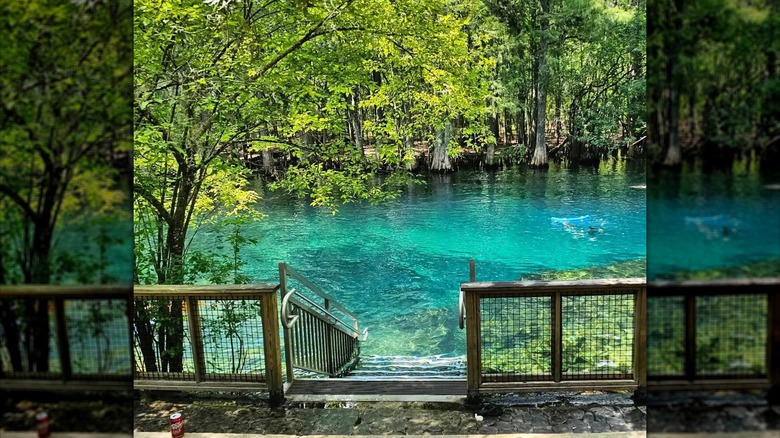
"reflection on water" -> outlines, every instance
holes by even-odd
[[[355,312],[372,333],[362,351],[367,354],[419,355],[464,353],[463,332],[457,330],[457,300],[459,283],[468,279],[468,258],[476,258],[478,280],[513,280],[540,271],[586,268],[645,258],[645,191],[630,187],[644,184],[644,172],[632,171],[552,170],[548,172],[512,170],[497,172],[459,172],[453,175],[431,175],[425,187],[413,187],[399,199],[383,206],[346,205],[336,215],[308,206],[306,202],[273,193],[257,206],[268,217],[243,228],[245,236],[258,239],[260,243],[240,249],[246,263],[245,272],[255,282],[278,282],[277,262],[284,260]],[[192,246],[227,253],[231,250],[218,228],[200,231]],[[550,218],[574,218],[588,215],[588,221],[566,227]]]

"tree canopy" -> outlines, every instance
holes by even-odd
[[[58,239],[66,227],[84,218],[129,215],[129,186],[116,178],[129,175],[132,127],[131,5],[131,1],[111,0],[92,2],[57,0],[11,1],[0,3],[0,31],[4,35],[0,55],[0,242],[0,284],[42,284],[63,282],[102,283],[113,281],[106,272],[105,249],[112,237],[94,231],[83,240],[93,241],[98,250],[81,258],[73,248],[58,248]],[[45,299],[4,300],[0,301],[3,337],[12,371],[49,371],[49,301]]]
[[[249,172],[262,172],[274,188],[310,198],[312,204],[336,210],[340,204],[351,202],[383,202],[396,196],[414,177],[422,160],[430,171],[453,171],[463,153],[483,153],[487,166],[495,166],[498,160],[511,159],[543,167],[551,159],[596,163],[608,152],[636,155],[644,129],[644,4],[638,1],[530,0],[424,0],[420,1],[346,0],[339,2],[140,0],[135,2],[135,174],[137,282],[180,282],[186,277],[186,250],[191,230],[221,210],[236,216],[249,212],[258,195],[246,187]]]
[[[650,155],[659,163],[673,167],[680,166],[684,158],[699,158],[710,168],[730,169],[737,157],[761,157],[761,165],[766,168],[774,166],[778,156],[780,136],[780,80],[777,73],[779,41],[777,31],[780,21],[776,1],[758,0],[739,3],[727,0],[654,0],[648,4],[649,86],[649,138],[652,146]]]
[[[130,156],[132,123],[130,110],[132,68],[130,61],[129,21],[131,17],[130,2],[121,0],[100,2],[91,6],[60,0],[5,1],[0,7],[1,24],[5,42],[0,53],[0,149],[0,219],[3,245],[0,251],[0,282],[48,283],[56,272],[63,270],[62,259],[52,259],[52,253],[57,231],[62,227],[64,218],[75,218],[104,213],[127,203],[127,188],[115,182],[122,156]]]

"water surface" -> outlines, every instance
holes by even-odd
[[[258,244],[240,248],[247,265],[244,271],[255,282],[278,282],[278,261],[287,262],[357,314],[362,326],[369,326],[370,336],[363,348],[364,354],[413,355],[465,355],[464,333],[456,328],[459,283],[468,280],[468,259],[477,260],[477,279],[486,281],[513,280],[540,271],[584,268],[646,258],[645,191],[630,187],[644,184],[644,172],[604,169],[573,171],[563,169],[540,172],[519,169],[495,172],[462,171],[451,175],[431,175],[424,187],[412,187],[398,199],[381,206],[345,205],[335,215],[279,193],[266,194],[256,207],[268,216],[243,228],[245,236],[258,239]],[[198,249],[211,248],[228,253],[231,248],[217,228],[201,230],[194,244]],[[576,217],[588,215],[587,222],[566,227],[552,221],[551,217]]]
[[[731,174],[686,172],[681,175],[663,175],[649,184],[648,203],[648,279],[671,277],[686,271],[711,271],[728,270],[758,262],[780,261],[780,190],[772,189],[770,183],[755,173]]]

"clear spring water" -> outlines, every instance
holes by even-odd
[[[468,280],[468,259],[477,259],[477,280],[516,280],[524,275],[540,271],[576,269],[646,258],[646,212],[645,191],[630,188],[645,183],[643,171],[552,170],[545,172],[514,170],[494,172],[461,171],[455,174],[431,176],[424,187],[413,187],[397,200],[382,206],[344,205],[336,215],[278,193],[268,194],[256,207],[268,216],[243,228],[245,236],[259,239],[258,244],[240,248],[247,265],[243,271],[255,282],[278,282],[278,261],[285,261],[357,314],[363,327],[369,327],[370,335],[362,350],[366,355],[465,355],[465,335],[456,327],[459,283]],[[232,249],[217,229],[203,229],[193,245],[228,252]],[[588,215],[588,223],[567,228],[550,220],[554,217],[576,217]],[[588,225],[604,231],[587,234]]]
[[[733,175],[717,174],[706,175],[692,172],[679,175],[666,175],[649,184],[647,229],[649,238],[648,249],[648,279],[662,278],[681,271],[721,270],[741,266],[755,262],[780,260],[780,190],[755,173]],[[759,273],[748,273],[744,275],[763,275]]]

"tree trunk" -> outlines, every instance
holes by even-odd
[[[525,109],[520,109],[518,116],[518,128],[517,126],[518,134],[518,145],[527,146],[526,127]]]
[[[408,156],[408,158],[405,165],[405,169],[410,171],[415,169],[417,166],[417,158],[415,155],[414,146],[414,142],[411,136],[407,136],[404,140],[404,144],[405,152]]]
[[[452,170],[451,160],[447,151],[449,143],[452,137],[452,122],[447,118],[443,128],[436,131],[435,136],[433,154],[430,169],[434,171],[447,172]]]
[[[11,300],[0,300],[0,316],[3,322],[3,327],[5,332],[6,344],[10,361],[10,368],[14,371],[23,371],[22,357],[20,347],[20,333],[16,323],[17,315]],[[1,367],[0,372],[2,372]]]
[[[134,326],[137,332],[138,339],[146,372],[155,372],[159,371],[157,365],[155,353],[153,346],[153,334],[150,319],[147,311],[142,306],[144,301],[136,301],[134,309]]]
[[[186,236],[192,207],[191,200],[196,198],[200,187],[196,181],[197,169],[191,156],[178,158],[178,170],[179,184],[169,221],[165,238],[165,263],[162,270],[158,271],[158,284],[183,284],[185,279],[184,264],[184,254],[186,246]],[[172,372],[181,372],[183,368],[183,346],[184,336],[183,313],[182,309],[183,303],[181,299],[172,299],[167,306],[169,320],[158,336],[158,341],[161,346],[163,371]],[[150,359],[145,357],[144,360],[147,364]]]
[[[494,111],[492,111],[488,121],[490,129],[496,142],[500,141],[499,125],[498,114]]]
[[[560,144],[561,135],[562,131],[561,108],[561,93],[559,90],[555,95],[554,99],[555,103],[555,116],[556,130],[556,145]]]
[[[261,150],[262,165],[263,169],[263,174],[270,175],[274,173],[274,159],[272,150]]]
[[[28,259],[29,263],[25,272],[24,279],[26,284],[48,284],[51,279],[51,249],[54,225],[57,220],[57,194],[60,189],[64,192],[65,187],[58,187],[61,182],[64,171],[56,166],[47,164],[46,170],[51,176],[47,182],[48,186],[45,190],[41,208],[38,214],[33,220],[33,235],[31,249]],[[50,330],[48,306],[49,301],[44,299],[35,299],[25,301],[25,312],[27,320],[26,337],[28,343],[28,369],[43,372],[49,372],[49,344]]]
[[[314,137],[313,133],[307,131],[302,134],[302,140],[305,146],[303,150],[301,151],[301,155],[304,160],[308,159],[314,149]]]
[[[349,121],[353,134],[353,138],[356,149],[357,148],[361,155],[364,155],[364,145],[362,127],[362,121],[359,106],[358,89],[350,97],[350,102],[352,106],[352,109],[347,110]]]
[[[665,134],[667,146],[666,154],[663,164],[666,166],[675,167],[681,165],[681,146],[679,140],[679,50],[676,44],[678,42],[671,40],[671,34],[670,38],[664,40],[664,47],[668,52],[665,68],[665,83],[667,94],[667,99],[664,113],[667,129]],[[678,29],[682,24],[682,20],[680,12],[666,12],[671,14],[671,23],[672,29]],[[675,0],[676,11],[682,11],[684,6],[682,0]]]
[[[510,144],[513,140],[512,119],[511,115],[507,109],[504,109],[504,145]]]
[[[410,106],[408,102],[404,102],[402,106],[404,114],[404,118],[403,122],[407,124],[407,126],[404,130],[405,134],[403,142],[404,144],[404,152],[407,156],[405,167],[408,171],[414,170],[417,166],[417,157],[415,156],[414,145],[414,140],[410,129],[411,125]]]
[[[547,88],[547,66],[546,57],[549,21],[548,15],[549,11],[549,0],[541,0],[542,10],[542,14],[540,18],[540,34],[537,52],[535,53],[537,62],[536,101],[535,140],[534,152],[530,164],[534,167],[548,167],[547,150],[545,140],[546,112]]]
[[[667,152],[663,164],[670,167],[679,166],[681,163],[681,147],[678,134],[679,128],[679,93],[676,86],[677,78],[677,64],[675,60],[670,59],[667,68],[668,100],[667,104],[668,136],[667,142],[668,146]]]

